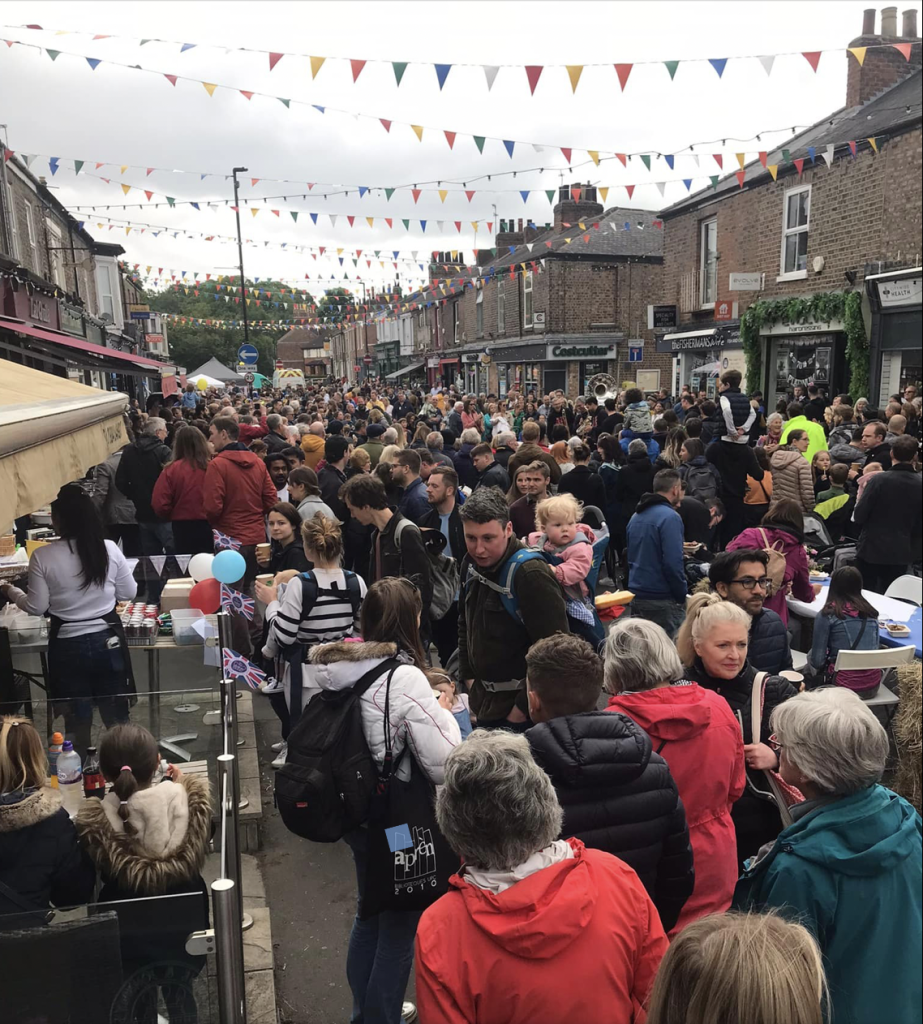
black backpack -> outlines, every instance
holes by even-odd
[[[275,775],[275,803],[285,826],[296,835],[317,842],[335,842],[368,819],[371,799],[378,780],[378,768],[369,750],[362,724],[360,697],[385,672],[393,673],[400,663],[397,659],[389,659],[366,672],[351,688],[340,691],[323,691],[311,700],[289,736],[287,760]]]
[[[685,478],[686,492],[688,496],[696,498],[704,503],[717,497],[717,484],[715,476],[710,467],[706,465],[691,465],[687,468]]]

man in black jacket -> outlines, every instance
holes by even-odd
[[[551,779],[564,813],[561,838],[578,837],[586,846],[612,854],[629,864],[637,873],[658,911],[665,931],[673,928],[694,886],[693,857],[684,808],[668,766],[660,754],[653,752],[650,737],[624,714],[596,710],[603,680],[603,663],[588,643],[578,636],[562,634],[537,641],[526,654],[529,712],[536,725],[526,733],[535,760]]]
[[[507,471],[495,460],[493,451],[489,443],[481,443],[471,450],[472,463],[478,475],[473,490],[483,487],[498,487],[505,495],[510,489],[510,480]]]
[[[857,549],[857,561],[866,589],[883,594],[893,580],[908,571],[908,565],[921,561],[921,522],[923,518],[923,482],[913,466],[913,460],[919,448],[918,442],[911,435],[901,435],[891,449],[892,465],[888,471],[874,474],[865,487],[862,497],[855,506],[854,519],[861,529]]]
[[[268,453],[273,454],[281,451],[286,448],[290,447],[291,443],[287,435],[282,432],[282,417],[278,414],[274,413],[267,416],[266,423],[269,432],[264,436],[263,440],[267,447]]]
[[[865,423],[863,427],[860,444],[866,456],[866,464],[878,462],[885,471],[892,465],[892,447],[886,441],[887,429],[884,423],[876,420]]]
[[[340,489],[346,481],[345,468],[351,446],[347,438],[340,436],[328,436],[325,441],[324,456],[324,466],[317,474],[322,499],[330,508],[343,525],[344,538],[349,515],[347,507],[339,496]]]
[[[444,554],[451,556],[460,565],[466,553],[463,527],[456,500],[458,488],[458,476],[451,467],[435,465],[426,482],[427,497],[432,509],[419,520],[420,528],[442,532],[447,542]],[[458,645],[458,605],[457,598],[442,619],[431,622],[433,641],[437,648],[441,664],[445,666]]]
[[[748,660],[757,670],[777,675],[784,670],[791,670],[793,665],[787,630],[779,614],[762,606],[769,593],[767,572],[768,556],[764,551],[756,549],[740,549],[718,554],[709,566],[709,581],[712,587],[723,599],[738,605],[752,617],[749,638]]]
[[[162,418],[152,417],[146,423],[142,435],[125,449],[116,472],[116,486],[135,506],[142,555],[154,556],[174,553],[172,525],[157,518],[151,504],[153,491],[164,465],[171,456],[171,451],[164,442],[167,435],[166,423]],[[139,589],[146,589],[148,601],[158,603],[164,586],[155,567],[148,573],[145,565],[145,577]]]

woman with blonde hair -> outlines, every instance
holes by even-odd
[[[730,914],[710,915],[692,923],[675,939],[661,961],[649,1002],[646,1024],[823,1024],[827,993],[823,964],[816,942],[806,928],[773,914]]]
[[[780,814],[766,784],[764,769],[778,770],[778,753],[766,742],[771,735],[770,718],[775,709],[799,691],[790,681],[778,675],[759,674],[747,659],[751,618],[746,611],[715,593],[696,593],[688,599],[685,619],[676,637],[676,647],[690,680],[724,698],[740,723],[747,769],[747,788],[731,810],[736,832],[739,865],[757,853],[763,844],[775,838],[782,826]],[[752,743],[752,691],[755,684],[763,686],[760,743]]]
[[[30,720],[19,716],[4,716],[0,721],[0,930],[16,927],[30,927],[43,923],[45,916],[39,913],[51,905],[62,907],[85,903],[92,898],[96,871],[89,857],[78,845],[77,832],[62,804],[59,791],[48,785],[48,764],[43,742]]]
[[[403,449],[398,444],[388,444],[383,449],[379,461],[379,465],[384,464],[390,464],[394,463],[397,457]],[[428,432],[428,428],[423,435],[424,439]]]
[[[349,458],[346,474],[347,478],[360,473],[367,473],[371,472],[371,457],[366,449],[358,447],[354,449]]]

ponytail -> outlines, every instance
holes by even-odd
[[[129,809],[128,802],[130,798],[138,790],[138,784],[131,766],[125,765],[121,769],[113,784],[113,789],[119,799],[118,815],[124,824],[124,830],[127,835],[136,835],[136,829],[129,823]]]
[[[99,746],[100,767],[106,780],[112,783],[114,791],[119,800],[118,814],[124,825],[124,832],[129,835],[136,835],[136,829],[129,823],[130,799],[138,790],[146,787],[151,781],[160,759],[157,742],[147,729],[133,724],[123,724],[112,727],[104,733]]]

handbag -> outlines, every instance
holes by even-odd
[[[384,911],[422,911],[447,892],[449,879],[460,867],[459,856],[452,851],[437,825],[435,814],[435,787],[417,763],[408,740],[396,760],[392,754],[389,699],[392,671],[387,678],[384,713],[385,755],[376,791],[373,795],[368,823],[368,852],[363,893],[360,902],[360,918],[366,919]],[[407,758],[411,770],[408,782],[397,778],[396,772]]]
[[[775,769],[761,769],[769,785],[769,793],[777,806],[784,828],[792,824],[793,820],[789,807],[806,800],[800,790],[786,782]],[[761,727],[765,693],[765,684],[769,673],[759,671],[754,678],[751,690],[751,742],[756,745],[761,742]]]

